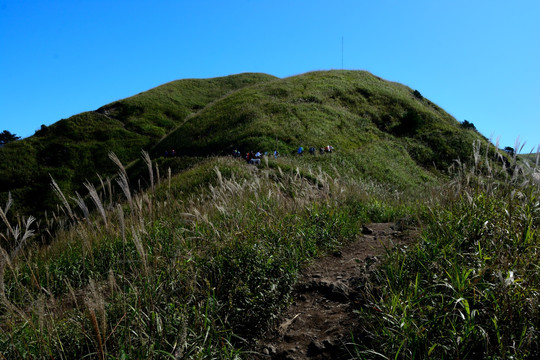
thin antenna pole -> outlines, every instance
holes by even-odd
[[[343,62],[344,46],[344,38],[342,35],[342,47],[341,51],[342,49],[341,53],[342,57],[341,55],[341,66],[342,70],[344,69]]]

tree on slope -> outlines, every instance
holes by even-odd
[[[17,140],[20,139],[20,136],[15,136],[17,135],[13,134],[7,130],[4,130],[4,131],[0,133],[0,146]]]

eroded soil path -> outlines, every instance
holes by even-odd
[[[317,260],[302,272],[293,294],[294,302],[284,314],[273,332],[259,342],[254,359],[349,359],[355,357],[345,345],[351,342],[351,330],[357,327],[358,317],[352,312],[354,303],[359,300],[356,290],[363,280],[366,270],[377,262],[377,256],[384,254],[386,248],[408,244],[417,236],[414,230],[403,231],[397,223],[374,223],[363,228],[363,234],[358,240],[335,253]]]

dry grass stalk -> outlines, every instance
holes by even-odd
[[[121,204],[118,204],[117,207],[118,215],[120,226],[123,243],[125,243],[126,239],[125,232],[125,219],[123,210]]]
[[[187,347],[187,334],[188,324],[186,319],[184,318],[182,322],[180,333],[179,332],[178,339],[173,348],[173,355],[175,359],[182,359],[184,354],[184,352]]]
[[[51,184],[53,190],[57,196],[58,196],[62,203],[70,218],[70,219],[74,220],[74,216],[71,208],[66,198],[60,188],[51,175],[49,175],[51,178],[52,183]]]
[[[72,198],[76,203],[82,211],[85,218],[89,227],[92,227],[92,222],[91,224],[89,210],[85,203],[83,198],[82,198],[78,192],[75,192],[76,196],[75,199],[73,196]]]
[[[67,279],[64,279],[64,283],[65,283],[71,297],[75,306],[75,307],[79,307],[79,303],[77,297],[73,288],[70,283]]]
[[[98,194],[96,189],[95,189],[94,185],[87,181],[84,185],[87,189],[89,192],[89,194],[102,218],[103,219],[105,228],[108,228],[108,225],[106,213],[104,207]]]
[[[119,177],[117,180],[117,184],[118,183],[127,199],[131,209],[133,209],[133,200],[131,195],[131,191],[129,185],[127,175],[123,174],[125,173],[120,172]]]
[[[149,272],[148,271],[147,259],[147,255],[145,250],[138,232],[132,227],[132,236],[134,244],[138,253],[141,258],[145,275],[148,276]]]
[[[12,236],[15,238],[15,232],[7,218],[6,215],[2,209],[0,207],[0,216],[4,222]]]
[[[101,176],[99,175],[101,174],[96,173],[96,175],[97,175],[100,182],[101,188],[102,191],[105,192],[105,185],[103,180]],[[102,198],[101,201],[103,202]]]
[[[36,219],[34,217],[30,216],[25,220],[23,222],[25,226],[25,231],[17,246],[14,250],[11,255],[12,260],[13,259],[17,256],[18,252],[22,249],[27,239],[34,235],[34,231],[29,228]],[[17,230],[14,232],[18,235],[15,238],[16,242],[18,240],[19,236],[18,225],[15,230]]]
[[[111,180],[108,176],[106,180],[107,186],[107,188],[109,196],[109,208],[112,208],[113,202],[113,198],[112,187]]]
[[[40,294],[37,300],[34,304],[35,308],[34,312],[37,313],[38,317],[38,326],[40,333],[43,333],[44,323],[45,308],[45,304],[44,295]]]
[[[151,187],[151,191],[154,192],[154,180],[153,167],[151,159],[149,153],[143,150],[142,151],[142,155],[143,159],[147,166],[149,174]]]
[[[478,170],[478,166],[480,159],[480,154],[481,144],[480,140],[475,140],[472,145],[473,149],[473,153],[474,167],[475,171]]]
[[[170,195],[171,189],[171,169],[169,166],[168,171],[168,195]]]
[[[117,290],[118,286],[116,282],[116,277],[115,279],[114,273],[112,269],[109,269],[108,276],[108,285],[112,296],[115,292]]]
[[[99,356],[100,359],[105,360],[105,355],[103,345],[102,337],[100,332],[97,318],[94,310],[93,309],[89,309],[89,316],[93,327],[95,332],[97,349]]]
[[[90,279],[88,289],[89,290],[87,298],[85,300],[85,304],[89,312],[90,319],[95,332],[97,345],[98,345],[98,350],[100,357],[104,359],[104,344],[102,339],[106,338],[107,330],[105,306],[105,301],[104,296],[93,279]]]
[[[160,174],[159,168],[157,163],[155,164],[156,174],[156,179],[158,187],[159,187],[160,183],[161,183]]]
[[[144,197],[140,196],[136,196],[134,200],[134,207],[132,215],[134,215],[137,217],[132,217],[133,221],[138,219],[140,225],[140,229],[144,229],[145,227],[144,221],[145,223],[144,214],[144,209],[143,205]]]
[[[5,269],[8,265],[11,266],[10,259],[8,254],[6,250],[1,247],[0,248],[0,299],[3,303],[7,302],[7,298],[5,293],[5,289],[4,278]]]
[[[117,165],[121,174],[127,179],[128,177],[127,173],[125,169],[125,168],[120,160],[114,152],[110,152],[109,154],[109,158]]]
[[[78,235],[79,239],[82,239],[82,249],[85,254],[84,258],[83,259],[83,265],[84,267],[84,262],[88,254],[90,255],[90,258],[92,262],[94,261],[92,247],[92,242],[87,231],[81,226],[77,226],[76,229],[76,234]],[[72,232],[72,236],[75,235]]]
[[[143,217],[142,214],[143,211],[142,202],[146,203],[146,208],[148,213],[152,218],[153,210],[153,205],[152,201],[146,192],[142,195],[141,204],[141,210],[140,208],[141,213],[141,217]]]

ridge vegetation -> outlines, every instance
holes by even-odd
[[[35,214],[54,209],[54,199],[47,190],[51,175],[66,191],[84,191],[84,181],[98,181],[96,171],[103,176],[111,176],[115,170],[105,155],[112,150],[126,165],[137,159],[141,148],[161,157],[167,149],[183,156],[201,156],[230,154],[236,148],[245,152],[254,149],[290,153],[301,145],[320,147],[330,143],[354,159],[354,165],[362,171],[370,171],[369,167],[362,165],[365,158],[382,157],[392,148],[397,158],[388,156],[408,168],[412,182],[424,182],[426,178],[445,171],[453,159],[464,158],[470,154],[472,141],[480,137],[477,132],[462,126],[448,114],[420,94],[400,84],[389,82],[363,71],[320,71],[282,79],[263,74],[241,74],[221,78],[184,80],[176,81],[102,107],[96,111],[83,113],[42,128],[32,137],[8,144],[0,152],[0,199],[5,201],[10,191],[20,212]]]
[[[5,203],[9,191],[15,201],[15,208],[23,213],[41,214],[44,210],[55,210],[55,200],[50,191],[51,175],[61,187],[70,193],[76,191],[82,192],[84,181],[98,181],[97,172],[104,176],[110,176],[116,171],[113,164],[108,160],[107,153],[113,151],[123,162],[128,163],[138,158],[142,149],[148,149],[182,122],[188,116],[200,110],[210,103],[230,92],[252,84],[276,79],[269,75],[248,73],[212,79],[190,79],[174,81],[123,100],[116,101],[97,110],[83,113],[61,120],[50,126],[43,126],[31,137],[7,144],[0,149],[0,197]]]
[[[536,290],[540,287],[538,264],[539,187],[537,163],[525,166],[490,144],[467,123],[465,127],[415,90],[360,71],[321,71],[280,79],[262,74],[242,74],[224,78],[173,82],[41,129],[33,137],[7,144],[0,150],[2,179],[0,184],[6,205],[0,209],[0,358],[126,358],[225,359],[252,358],[257,337],[269,329],[279,314],[291,301],[292,288],[302,267],[317,257],[358,239],[365,223],[399,221],[401,226],[421,229],[417,244],[390,250],[373,270],[360,273],[353,314],[361,319],[344,346],[351,357],[408,359],[437,358],[537,358],[540,354],[540,329]],[[260,166],[249,165],[242,159],[229,156],[234,150],[279,151],[280,157],[264,156]],[[294,155],[296,147],[317,147],[334,145],[335,153]],[[22,211],[51,209],[55,203],[59,210],[37,219]],[[35,234],[48,234],[48,243],[44,245]],[[162,156],[173,148],[178,156]]]

